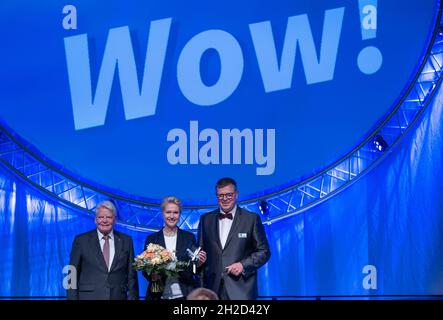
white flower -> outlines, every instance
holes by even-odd
[[[157,265],[155,264],[160,264],[162,262],[160,257],[154,257],[151,261],[152,264]]]
[[[176,263],[177,262],[173,261],[169,263],[168,263],[165,268],[167,270],[175,270],[176,268]]]

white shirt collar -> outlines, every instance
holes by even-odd
[[[97,228],[97,233],[100,241],[101,240],[102,240],[104,236],[104,234],[102,234]],[[108,235],[110,239],[114,239],[114,237],[113,228],[110,233]]]
[[[234,218],[237,209],[237,205],[235,205],[232,210],[227,213],[231,213]],[[220,207],[220,212],[221,214],[225,214],[225,211],[224,213]]]

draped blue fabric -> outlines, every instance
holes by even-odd
[[[443,294],[443,198],[440,194],[443,189],[443,89],[441,88],[419,122],[378,166],[347,189],[314,208],[282,221],[266,226],[272,252],[271,260],[259,271],[259,289],[262,296],[384,295],[398,295]],[[94,228],[93,217],[67,206],[26,183],[0,164],[0,296],[64,296],[65,292],[62,286],[63,267],[68,264],[72,241],[76,235]],[[130,234],[134,240],[136,253],[140,253],[147,233],[116,227],[121,231]],[[365,289],[363,285],[368,274],[363,270],[368,264],[376,268],[376,279],[371,282],[377,288]],[[140,276],[140,291],[143,296],[146,289],[146,281]]]
[[[386,295],[420,295],[443,294],[443,199],[441,195],[443,188],[443,91],[441,87],[424,114],[422,119],[378,166],[349,188],[314,208],[291,218],[271,225],[268,229],[273,257],[260,274],[261,295],[365,295],[369,294]],[[363,271],[365,265],[374,265],[377,271],[376,289],[364,289],[363,282],[366,275]]]

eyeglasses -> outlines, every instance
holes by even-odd
[[[229,200],[233,199],[235,193],[228,193],[224,194],[216,194],[216,195],[219,200],[223,200],[225,197],[228,201]]]

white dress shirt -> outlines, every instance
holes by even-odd
[[[115,252],[115,250],[114,235],[112,230],[108,235],[109,235],[109,239],[110,253],[108,270],[109,272],[114,258]],[[105,242],[104,238],[104,234],[103,234],[97,229],[98,236],[100,244],[101,250],[103,253],[103,249]]]
[[[232,220],[227,218],[226,218],[219,220],[219,232],[220,240],[222,247],[222,249],[224,249],[227,239],[230,230],[235,216],[236,208],[237,210],[237,205],[235,205],[233,209],[229,212],[227,212],[232,214],[233,218]],[[220,210],[221,215],[222,214],[226,214],[224,212]]]
[[[177,233],[177,232],[173,235],[167,235],[164,231],[163,235],[165,242],[166,249],[171,252],[175,257],[176,255]],[[179,282],[173,282],[171,285],[171,291],[172,296],[168,298],[177,298],[184,297],[179,284],[177,283]]]
[[[164,232],[164,237],[166,249],[175,255],[177,239],[177,233],[176,233],[172,236],[166,235]]]

